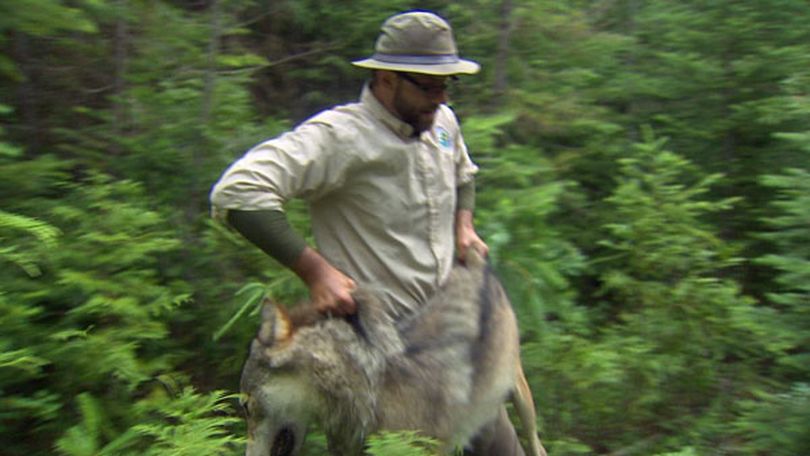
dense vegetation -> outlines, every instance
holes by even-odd
[[[463,78],[453,97],[474,159],[481,165],[477,222],[520,315],[525,367],[538,402],[543,441],[554,455],[810,455],[810,26],[810,4],[803,0],[722,1],[604,0],[339,1],[289,0],[32,0],[0,4],[0,447],[6,455],[216,455],[242,452],[244,428],[235,398],[241,364],[256,326],[255,317],[230,318],[256,295],[266,292],[292,303],[306,292],[288,272],[208,218],[207,191],[227,165],[253,144],[272,136],[324,107],[355,99],[367,75],[347,62],[368,55],[380,23],[392,13],[415,7],[434,9],[452,20],[463,54],[484,64],[481,75]],[[375,440],[374,454],[424,454],[425,450],[403,449],[413,437],[384,435]],[[300,206],[293,208],[297,224],[306,230]],[[315,436],[310,455],[323,448],[323,438]]]

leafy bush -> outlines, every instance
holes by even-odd
[[[438,445],[436,441],[419,435],[412,432],[382,432],[369,437],[367,444],[368,453],[372,456],[434,456],[438,454]]]

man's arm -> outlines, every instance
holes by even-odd
[[[247,211],[230,209],[227,218],[229,224],[247,239],[266,253],[296,273],[308,286],[313,305],[323,314],[346,315],[355,313],[356,307],[351,295],[356,286],[353,280],[334,267],[315,250],[307,246],[306,242],[290,225],[283,211],[271,210]]]
[[[298,126],[295,130],[257,145],[228,168],[212,190],[211,201],[214,214],[221,220],[226,222],[251,242],[297,274],[308,286],[313,304],[324,313],[340,315],[354,312],[354,304],[350,294],[354,286],[351,280],[331,265],[314,250],[308,247],[304,239],[290,227],[282,206],[292,198],[313,199],[330,192],[342,184],[344,177],[353,164],[354,157],[336,151],[342,150],[336,139],[335,127],[330,114],[325,113]],[[228,220],[222,220],[224,214]]]
[[[466,256],[467,249],[474,248],[484,258],[487,254],[489,249],[487,245],[478,235],[474,228],[473,217],[475,202],[475,184],[472,180],[457,187],[457,204],[455,222],[455,230],[456,246],[458,258],[463,261]]]

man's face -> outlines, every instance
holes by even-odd
[[[447,76],[432,76],[409,73],[397,73],[398,84],[394,93],[393,106],[401,120],[412,126],[417,134],[432,128],[439,105],[447,101],[447,91],[446,82]]]

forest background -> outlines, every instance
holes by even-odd
[[[236,398],[238,375],[258,320],[248,312],[264,292],[291,303],[305,297],[305,289],[284,269],[209,218],[207,192],[226,166],[251,146],[281,132],[323,108],[357,99],[366,74],[348,62],[369,55],[382,20],[409,8],[433,9],[452,21],[463,56],[482,62],[482,74],[463,78],[452,95],[473,158],[479,165],[477,223],[519,315],[525,368],[536,397],[543,440],[553,455],[810,455],[810,4],[804,0],[587,0],[355,1],[275,0],[28,0],[0,2],[0,453],[8,455],[230,455],[243,453],[244,427]],[[404,436],[382,436],[375,444],[377,455],[425,453]],[[289,208],[298,228],[307,231],[304,210]],[[324,442],[316,433],[307,454],[322,454]]]

